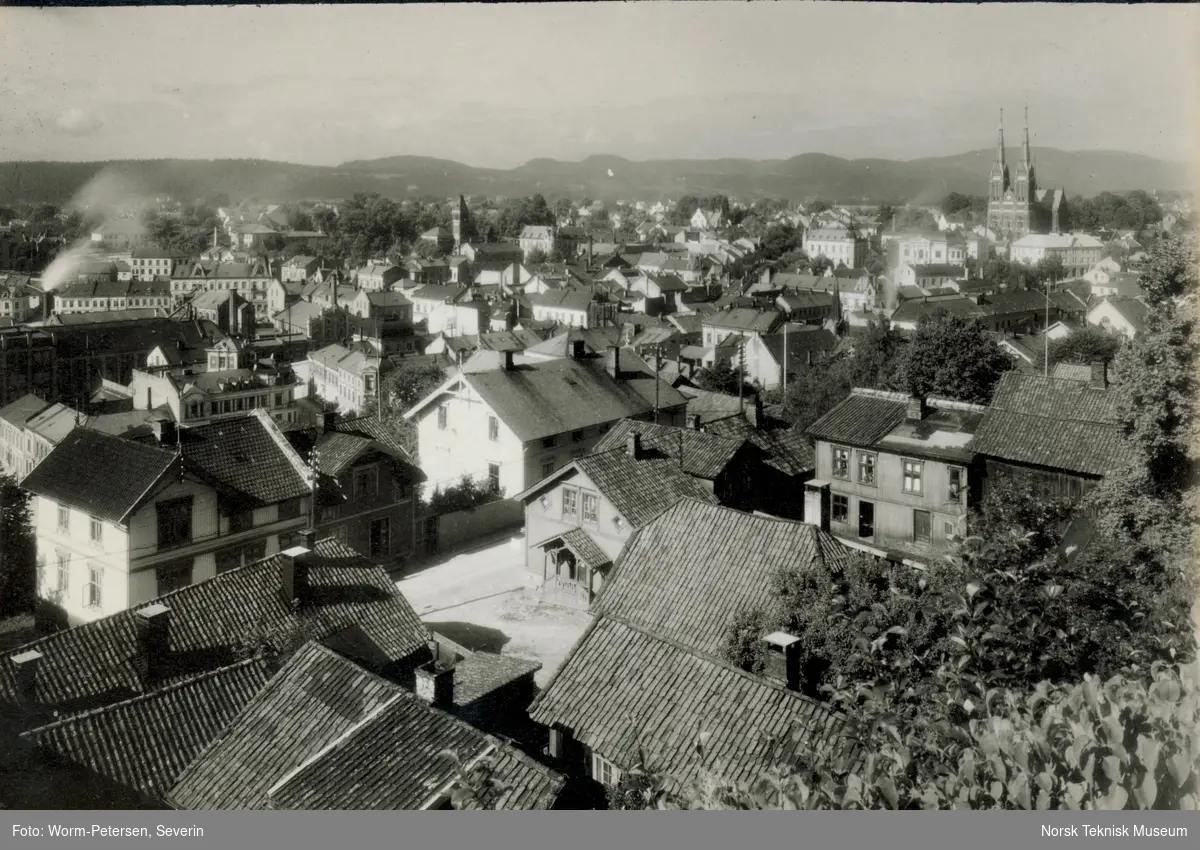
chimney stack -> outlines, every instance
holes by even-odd
[[[607,347],[606,366],[609,375],[615,380],[620,380],[621,376],[619,346],[612,345]]]
[[[803,518],[806,523],[814,525],[826,532],[830,531],[831,494],[829,481],[814,479],[805,483],[804,504]]]
[[[455,685],[454,676],[454,662],[442,658],[439,651],[433,660],[417,668],[415,672],[415,692],[418,697],[435,708],[448,709],[453,706]]]
[[[33,706],[36,702],[36,692],[38,673],[43,654],[34,649],[10,657],[14,667],[14,680],[19,699],[27,706]]]
[[[763,637],[762,641],[766,650],[764,677],[783,685],[791,690],[799,690],[800,684],[799,647],[799,638],[784,632],[774,632]]]
[[[629,457],[635,460],[641,459],[641,438],[640,434],[633,432],[628,435],[626,441],[626,452]]]
[[[135,630],[140,652],[140,660],[143,674],[150,679],[159,679],[164,677],[170,656],[170,621],[171,609],[160,603],[156,603],[135,612]]]
[[[697,431],[701,430],[701,415],[697,414],[689,414],[687,417],[688,427]]]
[[[928,411],[926,401],[923,397],[913,394],[907,402],[906,417],[909,421],[920,421],[924,419]]]
[[[300,537],[301,541],[299,545],[310,551],[315,551],[316,539],[316,530],[312,528],[306,528],[300,532]]]
[[[52,291],[45,291],[42,296],[42,321],[49,321],[53,313],[55,297]]]
[[[505,371],[513,371],[515,367],[514,364],[514,352],[511,350],[507,350],[503,352],[503,367]]]
[[[586,345],[584,340],[580,339],[572,340],[572,355],[575,360],[581,360],[586,358]]]
[[[1107,361],[1103,360],[1093,360],[1090,364],[1091,371],[1090,386],[1094,389],[1105,390],[1108,386]]]
[[[309,585],[309,571],[311,550],[302,546],[295,546],[281,553],[280,574],[281,592],[285,603],[290,607],[302,604],[308,595]]]
[[[178,441],[176,426],[174,422],[168,419],[155,419],[152,424],[153,433],[160,446],[167,447],[174,447]]]
[[[336,411],[322,411],[318,421],[319,429],[322,433],[334,430],[337,420],[337,415]]]

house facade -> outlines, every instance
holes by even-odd
[[[297,368],[297,374],[306,381],[309,394],[314,394],[327,402],[336,403],[338,410],[344,414],[367,411],[377,402],[380,381],[392,368],[391,361],[360,349],[348,349],[336,343],[309,354],[303,375]]]
[[[938,553],[965,530],[964,522],[978,487],[969,443],[987,408],[981,406],[937,399],[919,399],[896,393],[855,388],[850,396],[807,429],[815,444],[816,474],[813,483],[828,487],[829,530],[836,536],[882,549],[916,553],[923,557]]]
[[[859,267],[865,262],[869,241],[852,227],[825,227],[806,231],[803,242],[803,251],[811,257],[824,257],[832,261],[835,265],[842,264],[850,268]]]
[[[40,599],[53,605],[71,624],[95,620],[288,548],[308,521],[311,489],[303,464],[268,417],[258,413],[235,422],[183,432],[161,423],[155,446],[83,429],[74,429],[22,484],[34,495],[33,522],[37,543]]]
[[[1034,265],[1056,256],[1062,263],[1066,279],[1082,278],[1103,258],[1104,244],[1096,238],[1086,234],[1052,234],[1028,234],[1014,241],[1009,248],[1009,260],[1026,265]]]
[[[651,368],[630,351],[610,348],[604,357],[590,356],[581,343],[576,343],[569,357],[539,362],[516,363],[512,351],[503,352],[499,367],[475,372],[458,372],[404,415],[417,424],[420,463],[427,477],[426,491],[454,486],[465,476],[483,483],[496,492],[513,496],[575,459],[586,455],[615,422],[625,418],[652,419],[657,406],[659,422],[683,425],[687,400],[655,375]]]
[[[247,301],[254,305],[256,318],[264,323],[269,316],[268,291],[274,279],[265,261],[259,259],[252,262],[211,263],[207,262],[183,263],[177,267],[171,279],[171,293],[176,304],[181,303],[199,292],[218,290],[235,290]]]

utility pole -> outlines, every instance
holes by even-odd
[[[744,336],[739,336],[738,348],[739,360],[737,379],[738,387],[739,413],[744,416],[744,401],[743,386],[744,368],[745,340]]]
[[[1054,281],[1048,281],[1045,290],[1045,313],[1044,336],[1044,376],[1048,378],[1048,349],[1049,339],[1048,335],[1049,319],[1049,299],[1050,287],[1054,285]]]
[[[655,386],[654,423],[659,425],[660,398],[661,372],[661,343],[655,345],[655,369],[656,367],[655,376],[656,377]]]
[[[786,405],[787,399],[787,374],[788,352],[788,322],[785,320],[783,338],[783,354],[782,373],[781,402]]]

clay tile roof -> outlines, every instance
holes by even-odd
[[[574,465],[592,481],[621,517],[635,529],[643,526],[683,499],[691,499],[715,505],[717,501],[700,482],[679,468],[678,462],[667,458],[632,459],[623,448],[585,456],[574,461]]]
[[[733,439],[692,429],[667,426],[627,419],[616,423],[594,448],[596,453],[625,448],[629,434],[639,434],[643,451],[649,454],[676,460],[687,474],[710,480],[717,478],[733,460],[745,444],[745,439]]]
[[[270,432],[272,427],[256,415],[226,419],[179,431],[185,462],[189,470],[199,474],[215,486],[231,489],[262,504],[270,504],[308,495],[311,489],[299,467],[302,462],[279,434],[279,440]]]
[[[226,727],[268,680],[271,673],[265,660],[253,658],[191,678],[153,693],[77,715],[24,733],[21,738],[55,755],[57,762],[79,766],[97,777],[137,793],[151,801],[163,799],[185,767]]]
[[[371,648],[370,663],[381,658],[395,663],[427,648],[428,630],[385,572],[336,540],[318,540],[309,574],[312,591],[310,600],[297,612],[284,602],[280,590],[281,556],[275,555],[153,599],[171,609],[170,638],[172,655],[169,673],[157,682],[145,682],[137,667],[139,652],[135,630],[136,611],[131,609],[45,637],[18,649],[35,649],[44,656],[39,663],[36,698],[41,710],[82,711],[128,699],[237,661],[245,641],[304,623],[324,639],[352,630],[359,638],[359,644]],[[0,659],[0,706],[15,703],[14,667],[9,657]]]
[[[814,439],[867,447],[873,446],[905,419],[907,398],[901,394],[855,389],[851,395],[807,428],[808,435]]]
[[[755,779],[772,757],[787,759],[827,747],[853,749],[844,717],[814,700],[658,636],[651,631],[609,616],[601,616],[588,628],[554,678],[531,707],[531,717],[545,725],[557,724],[571,730],[572,738],[625,770],[636,766],[640,744],[653,765],[667,777],[668,790],[679,790],[697,775],[696,732],[710,732],[705,761],[733,783]],[[772,738],[783,742],[783,750],[772,750]]]
[[[77,427],[22,481],[22,487],[31,492],[110,522],[121,523],[138,504],[154,484],[161,479],[176,462],[174,452]]]
[[[840,571],[845,561],[845,549],[835,538],[810,524],[755,516],[700,500],[684,499],[636,532],[617,560],[612,576],[591,608],[594,613],[614,616],[699,652],[720,656],[726,636],[726,627],[738,610],[764,606],[771,599],[773,575],[782,567],[805,569],[822,563],[833,571]]]

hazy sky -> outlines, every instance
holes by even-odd
[[[1035,146],[1126,150],[1179,160],[1196,158],[1200,69],[1200,10],[1193,6],[909,5],[904,3],[607,3],[531,5],[124,8],[120,9],[0,9],[0,160],[259,157],[317,164],[401,154],[436,156],[505,169],[539,156],[573,160],[602,152],[636,159],[725,157],[782,158],[813,150],[848,157],[910,158],[953,154],[993,145],[998,109],[1005,106],[1010,145],[1019,139],[1021,108],[1027,98]]]

